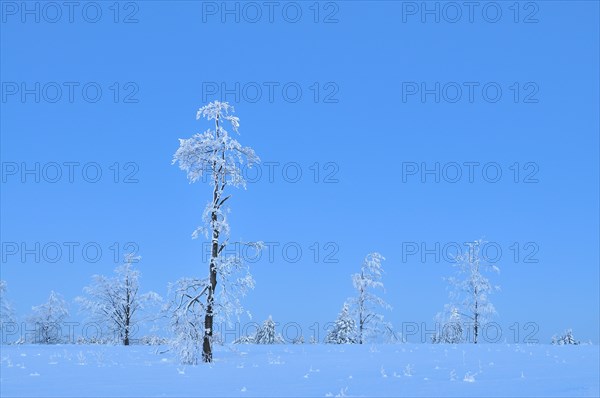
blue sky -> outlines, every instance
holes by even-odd
[[[227,2],[234,14],[223,14],[222,2],[121,2],[117,16],[112,2],[82,3],[72,13],[62,8],[60,16],[40,3],[28,3],[39,15],[25,13],[20,2],[2,2],[1,47],[2,264],[1,277],[9,283],[9,296],[22,316],[56,290],[72,301],[95,273],[110,273],[127,242],[135,242],[142,258],[143,288],[165,295],[167,283],[184,276],[205,276],[202,241],[190,239],[210,194],[207,184],[188,185],[184,173],[170,163],[179,141],[210,126],[194,119],[198,108],[211,100],[229,100],[241,120],[240,139],[275,169],[271,182],[265,164],[258,181],[233,194],[231,221],[233,239],[274,242],[274,257],[251,264],[257,287],[244,302],[257,321],[271,315],[280,322],[298,322],[310,336],[309,325],[333,320],[352,291],[350,276],[368,252],[379,251],[386,257],[385,299],[395,308],[385,316],[400,330],[403,322],[429,322],[448,300],[443,277],[452,274],[450,263],[420,256],[422,245],[433,249],[484,237],[503,252],[497,262],[502,272],[492,279],[503,288],[493,299],[505,337],[512,339],[511,324],[536,322],[540,342],[571,326],[579,339],[599,342],[598,132],[599,128],[598,2],[520,2],[518,16],[511,1],[474,9],[471,23],[465,7],[456,23],[453,5],[438,2],[440,16],[423,13],[421,2],[321,2],[317,10],[312,2],[278,2],[269,21],[268,8],[261,6],[261,18],[241,3]],[[87,261],[81,248],[91,242],[103,250],[98,262]],[[296,262],[286,260],[282,247],[301,247],[303,256]],[[32,254],[21,257],[21,244],[33,249],[40,242],[40,262]],[[56,263],[50,262],[55,245],[64,247]],[[439,175],[420,173],[439,164]],[[75,242],[72,262],[65,242]],[[469,163],[474,166],[473,183],[468,180]],[[39,162],[39,171],[23,175],[23,168],[34,169]],[[74,169],[73,182],[68,181],[69,163]],[[462,177],[452,183],[459,164]],[[326,253],[338,263],[324,262]],[[55,178],[56,164],[60,165],[61,176]],[[293,183],[298,168],[303,176]],[[406,252],[418,246],[418,255]]]

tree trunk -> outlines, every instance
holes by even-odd
[[[363,344],[363,335],[365,319],[364,320],[365,313],[364,315],[365,310],[364,299],[364,290],[362,286],[361,287],[359,293],[359,344]],[[361,283],[364,278],[364,274],[361,270]]]
[[[130,319],[131,315],[130,314],[130,296],[129,283],[129,279],[130,278],[126,277],[126,296],[125,319],[124,337],[123,344],[126,346],[130,345],[129,344],[129,337]]]
[[[219,235],[218,230],[214,229],[213,234],[209,275],[209,280],[210,286],[208,290],[207,301],[207,306],[204,325],[203,354],[203,362],[212,362],[212,350],[211,343],[213,332],[213,327],[214,295],[217,283],[217,268],[216,263],[218,255],[219,243],[218,239]],[[214,202],[216,206],[218,198],[218,187],[215,185],[214,196]],[[214,223],[217,219],[217,215],[216,211],[213,211],[211,217]]]
[[[362,309],[359,315],[360,319],[359,320],[359,344],[363,344],[363,324],[364,326],[362,315]]]
[[[129,326],[130,324],[129,317],[126,317],[125,330],[124,336],[123,343],[125,346],[128,346],[130,342],[129,339]]]
[[[474,323],[474,344],[477,344],[478,335],[479,327],[479,318],[477,300],[475,303]]]
[[[213,320],[214,298],[214,294],[217,283],[216,265],[214,263],[215,256],[211,259],[210,270],[210,288],[208,289],[207,304],[207,310],[206,310],[204,326],[205,327],[203,343],[203,362],[212,362],[212,350],[211,343],[213,332]],[[214,254],[218,249],[218,243],[213,242],[213,246],[212,250]]]
[[[217,260],[219,253],[219,231],[215,225],[217,221],[217,214],[219,203],[220,194],[219,183],[219,176],[217,170],[213,170],[214,176],[213,203],[213,210],[211,214],[211,219],[213,227],[212,236],[211,258],[209,267],[209,281],[210,285],[208,290],[206,314],[205,313],[203,348],[203,362],[207,363],[212,362],[212,351],[211,342],[213,334],[214,302],[214,295],[216,290],[217,280]],[[217,137],[219,130],[219,121],[217,116],[215,123],[216,123],[216,131]],[[213,163],[213,169],[217,166]]]

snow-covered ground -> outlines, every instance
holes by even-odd
[[[442,345],[420,344],[345,346],[307,345],[242,345],[230,347],[217,347],[213,365],[180,366],[170,353],[156,354],[156,347],[140,346],[39,345],[1,346],[0,393],[2,397],[17,396],[257,396],[543,396],[599,396],[599,347],[595,345],[564,346],[499,344],[495,345]]]

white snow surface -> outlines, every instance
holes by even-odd
[[[215,361],[211,364],[182,367],[172,353],[157,354],[157,347],[142,346],[70,345],[0,345],[0,397],[59,396],[63,397],[196,396],[470,396],[599,396],[599,347],[595,345],[564,346],[508,344],[481,345],[465,344],[454,345],[434,344],[344,345],[305,344],[301,345],[243,345],[215,347]]]

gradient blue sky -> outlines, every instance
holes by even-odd
[[[280,322],[298,321],[309,335],[308,324],[332,321],[353,289],[350,278],[368,252],[379,251],[386,257],[385,298],[395,308],[385,316],[400,329],[402,322],[429,322],[448,300],[443,278],[452,272],[450,264],[412,255],[403,260],[403,242],[448,243],[484,238],[502,247],[501,274],[492,278],[503,290],[493,297],[506,338],[511,339],[510,324],[537,322],[540,342],[548,342],[551,335],[572,326],[577,338],[599,342],[599,57],[599,8],[595,1],[521,3],[517,24],[511,2],[499,2],[503,17],[490,24],[476,8],[472,24],[465,13],[457,23],[435,22],[433,16],[403,15],[407,3],[389,1],[320,3],[319,23],[314,23],[313,2],[301,2],[302,20],[292,24],[283,19],[281,2],[270,24],[265,13],[258,23],[204,14],[202,1],[121,3],[120,21],[133,12],[138,23],[114,23],[113,2],[100,3],[103,12],[99,23],[87,23],[76,8],[72,24],[65,13],[57,23],[21,19],[4,8],[1,29],[1,154],[5,172],[10,163],[98,162],[104,171],[99,183],[87,183],[78,173],[71,184],[65,175],[56,184],[3,174],[1,241],[5,243],[99,242],[104,254],[98,263],[87,263],[78,250],[72,263],[65,252],[56,264],[12,255],[2,259],[0,276],[9,283],[9,296],[22,316],[54,289],[72,301],[95,273],[110,273],[115,264],[109,246],[135,241],[142,256],[143,288],[165,294],[167,284],[183,276],[205,276],[201,242],[190,239],[210,195],[207,184],[188,185],[184,173],[170,163],[178,141],[210,126],[195,120],[196,110],[205,103],[203,84],[222,81],[230,88],[252,82],[298,83],[304,94],[296,104],[284,99],[279,88],[270,103],[266,90],[255,104],[247,96],[222,98],[234,104],[241,121],[241,143],[252,146],[265,162],[300,163],[304,177],[297,183],[286,182],[279,169],[272,183],[265,177],[233,195],[231,222],[233,239],[299,243],[304,253],[297,263],[286,262],[279,248],[274,260],[251,264],[257,287],[244,302],[257,321],[271,315]],[[402,163],[497,162],[504,172],[499,183],[486,182],[479,169],[472,184],[465,174],[458,183],[422,181],[415,175],[402,179]],[[403,82],[447,83],[496,82],[504,92],[498,103],[486,102],[478,88],[471,103],[466,92],[458,103],[413,96],[403,101]],[[6,93],[24,81],[29,87],[50,82],[97,82],[103,89],[102,100],[89,104],[77,88],[72,103],[66,90],[57,103]],[[138,183],[114,183],[110,164],[136,163]],[[332,163],[338,165],[337,183],[314,183],[311,164]],[[536,163],[538,183],[514,183],[511,164]],[[309,247],[316,241],[323,251],[327,241],[336,244],[338,264],[315,261]],[[523,254],[536,246],[535,263],[514,260],[510,247],[516,242]],[[137,86],[136,103],[123,103],[123,96],[132,91],[129,81]],[[109,85],[119,81],[121,96],[116,104]],[[537,87],[536,103],[523,102],[531,87]],[[337,88],[336,103],[323,103],[332,86]],[[517,81],[522,86],[517,104],[510,87]],[[320,99],[315,103],[310,86],[319,81]],[[534,11],[537,24],[522,21]],[[338,23],[322,23],[331,12]]]

